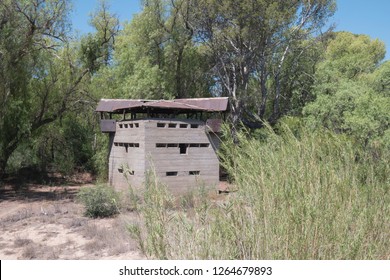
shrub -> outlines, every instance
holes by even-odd
[[[118,203],[119,199],[119,195],[116,193],[114,189],[108,186],[103,185],[100,185],[89,188],[84,188],[78,193],[78,197],[80,201],[84,204],[85,208],[85,215],[89,217],[95,218],[102,217],[109,217],[119,213]]]

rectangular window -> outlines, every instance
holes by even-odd
[[[180,128],[187,128],[188,126],[188,124],[180,124]]]
[[[133,124],[129,124],[130,128],[133,128]]]
[[[165,127],[166,124],[164,123],[157,123],[157,127],[161,128]]]
[[[137,129],[139,127],[139,123],[136,123],[134,124]]]
[[[168,127],[171,128],[176,128],[177,124],[175,123],[169,123]]]
[[[128,124],[124,124],[124,128],[128,128]]]
[[[166,176],[177,176],[178,172],[176,171],[168,171],[170,172],[166,172]]]
[[[198,147],[201,145],[199,144],[193,143],[188,145],[191,147]]]
[[[116,146],[125,147],[127,152],[127,148],[130,147],[137,147],[137,148],[139,147],[139,143],[126,143],[118,142],[114,142],[115,147]]]
[[[121,124],[119,124],[119,128],[123,128],[123,125]]]
[[[187,154],[187,150],[188,144],[179,144],[180,154]]]
[[[170,143],[166,145],[168,146],[166,147],[178,147],[178,144]]]
[[[199,175],[200,173],[200,171],[189,171],[189,175]]]
[[[191,124],[191,128],[198,128],[200,126],[197,124]]]
[[[164,148],[168,145],[166,144],[160,143],[156,143],[156,148]]]
[[[200,147],[209,147],[209,144],[207,143],[203,143],[205,144],[200,144]]]

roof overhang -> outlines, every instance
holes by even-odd
[[[200,112],[225,112],[228,108],[228,97],[216,97],[214,98],[199,98],[185,99],[163,100],[145,100],[123,99],[101,99],[97,107],[96,111],[99,112],[117,113],[128,112],[141,113],[145,112],[168,113],[176,112],[177,113]]]

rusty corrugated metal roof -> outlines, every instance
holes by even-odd
[[[118,112],[122,110],[134,111],[139,110],[143,108],[155,108],[167,110],[172,109],[172,110],[189,111],[198,111],[221,112],[226,111],[228,107],[228,97],[219,97],[215,98],[200,98],[186,99],[164,100],[144,100],[122,99],[101,99],[97,107],[96,112]]]
[[[145,102],[144,100],[140,100],[120,99],[101,99],[99,103],[98,104],[96,111],[99,112],[114,112],[118,110],[126,108],[130,108],[142,106],[143,102]]]

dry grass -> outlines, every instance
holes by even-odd
[[[110,227],[103,226],[99,225],[99,220],[95,221],[91,221],[83,227],[84,236],[88,239],[93,239],[84,246],[86,250],[91,253],[95,253],[99,252],[103,250],[106,254],[111,255],[116,255],[124,253],[135,249],[135,242],[131,239],[127,232],[126,223],[120,219],[114,219]]]
[[[14,246],[17,247],[23,247],[28,245],[34,242],[30,239],[26,238],[22,238],[19,236],[17,236],[14,241]]]
[[[30,244],[29,244],[23,249],[22,254],[23,259],[31,260],[32,259],[38,259],[39,249],[38,245],[32,243]]]
[[[34,217],[34,212],[31,207],[26,207],[16,211],[18,212],[12,215],[1,221],[2,224],[11,223],[17,222],[20,221],[31,218],[33,215]]]

